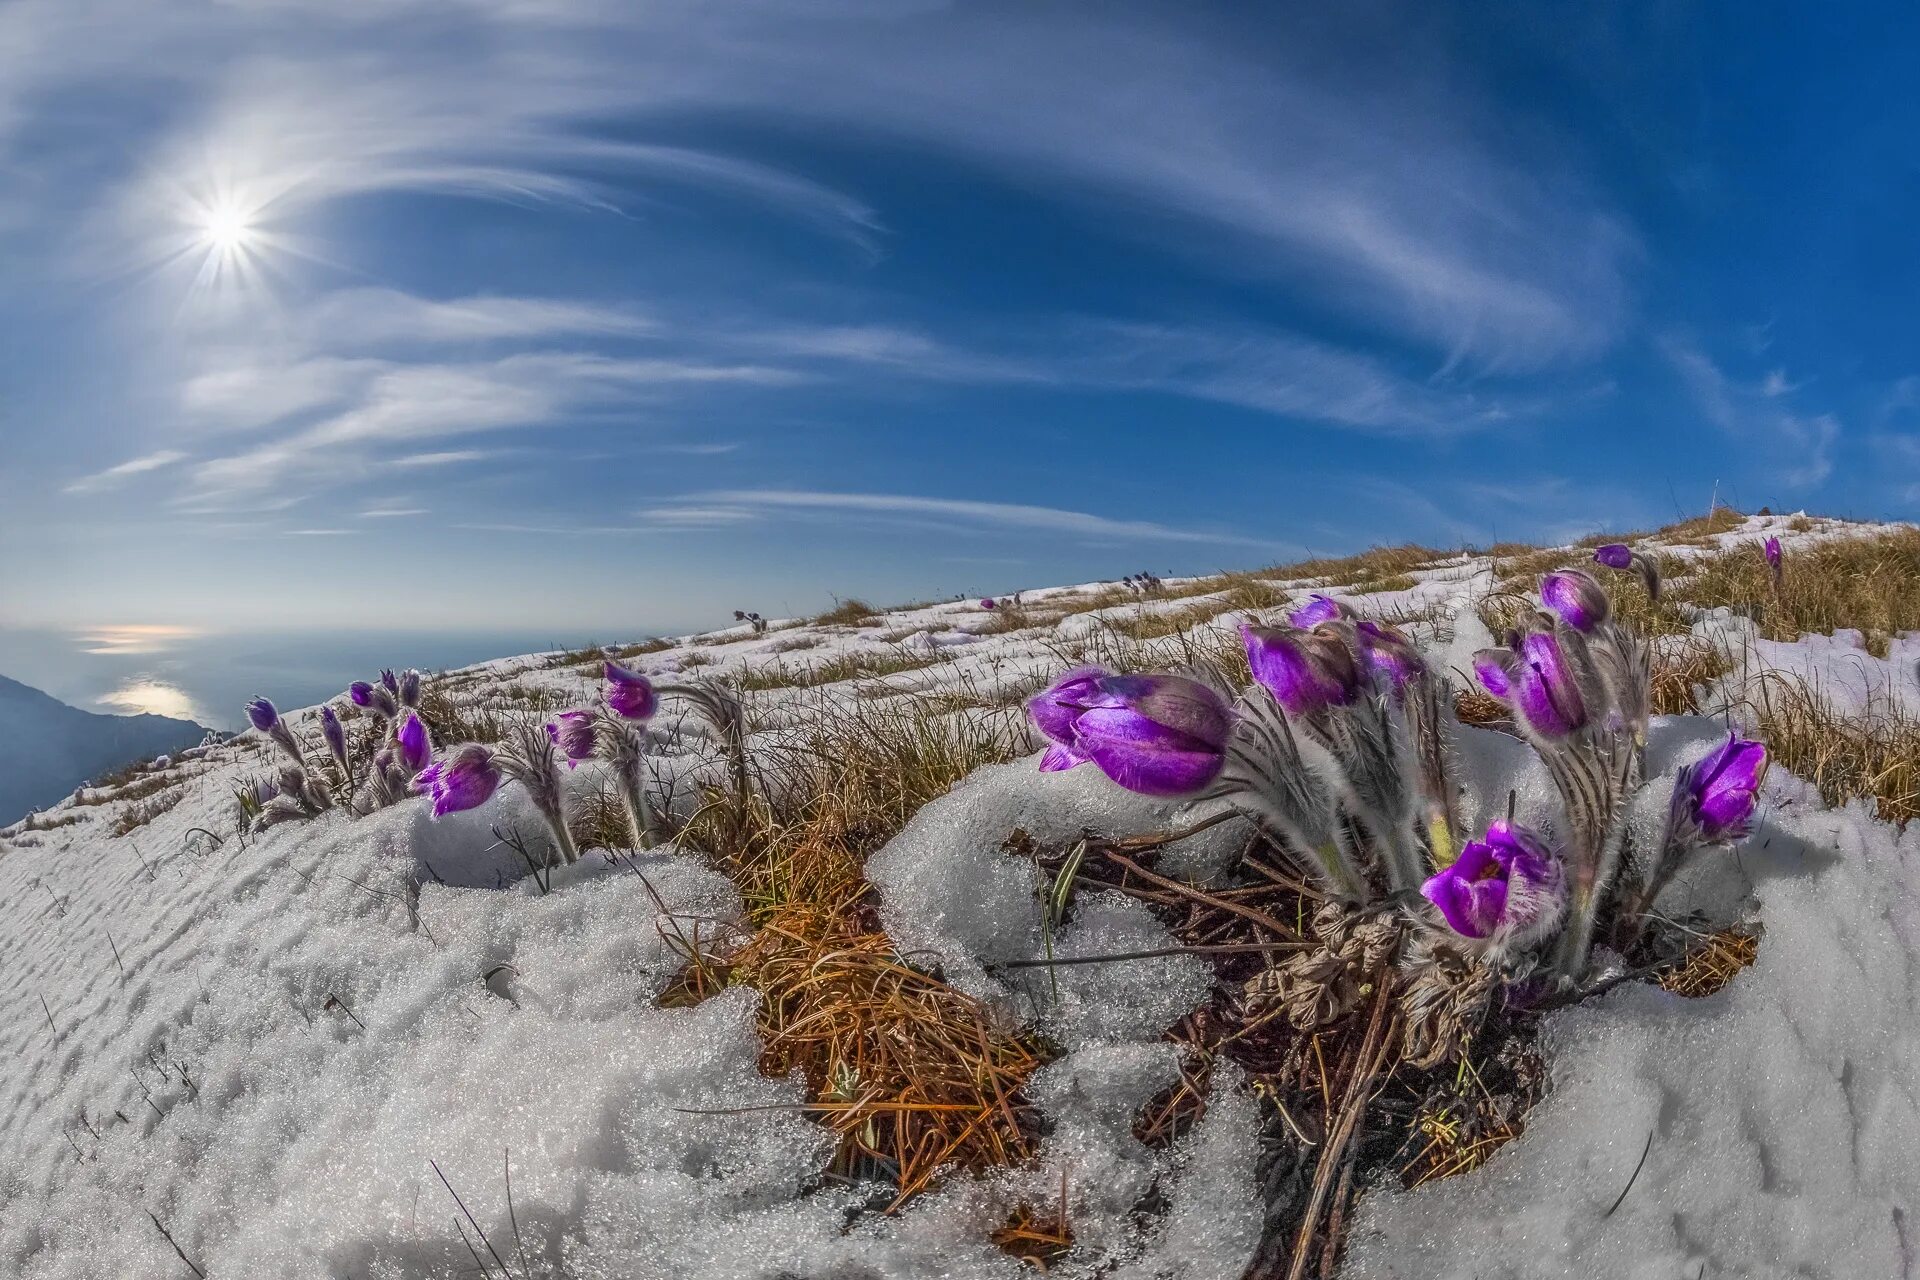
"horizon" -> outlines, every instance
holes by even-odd
[[[634,14],[567,2],[357,15],[310,7],[128,9],[96,1],[15,6],[0,18],[1,312],[9,323],[0,522],[5,629],[378,630],[688,631],[746,609],[807,615],[839,597],[940,599],[1152,571],[1184,575],[1398,542],[1561,541],[1601,527],[1650,527],[1725,503],[1900,519],[1920,489],[1920,375],[1902,302],[1920,268],[1901,234],[1914,190],[1897,163],[1914,93],[1891,90],[1916,44],[1911,13],[1874,31],[1829,21],[1755,28],[1730,9],[1543,13],[1505,22],[1476,8],[1380,4],[1301,16],[1122,4],[1089,18],[1058,7],[842,4]]]

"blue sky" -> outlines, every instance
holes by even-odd
[[[1763,20],[1735,5],[1238,5],[827,3],[627,4],[604,0],[464,0],[412,5],[16,0],[0,9],[0,578],[7,623],[60,628],[436,627],[649,630],[712,624],[736,607],[783,614],[855,594],[883,602],[1126,574],[1212,570],[1409,538],[1445,545],[1662,523],[1710,501],[1904,518],[1920,494],[1919,197],[1914,12],[1871,5]]]

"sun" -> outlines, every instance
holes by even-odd
[[[230,257],[242,256],[259,242],[259,233],[253,221],[251,212],[235,202],[223,201],[206,207],[202,215],[199,238],[210,252]]]

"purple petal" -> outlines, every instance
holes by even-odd
[[[1307,603],[1289,613],[1288,619],[1292,626],[1303,630],[1347,615],[1346,607],[1325,594],[1314,593],[1310,596]]]
[[[1313,632],[1242,625],[1242,631],[1253,679],[1268,690],[1289,714],[1297,716],[1313,714],[1332,704],[1349,704],[1357,692],[1357,682],[1347,678],[1356,675],[1349,655],[1343,670],[1330,645],[1322,642]]]
[[[1159,725],[1186,735],[1201,747],[1218,750],[1224,748],[1232,724],[1231,712],[1225,701],[1212,687],[1183,676],[1164,675],[1114,676],[1099,681],[1097,687],[1102,695]]]
[[[1038,766],[1039,771],[1062,771],[1071,769],[1086,762],[1085,758],[1074,754],[1071,750],[1057,743],[1053,743],[1048,746]]]
[[[1521,713],[1536,731],[1547,737],[1562,736],[1586,724],[1586,710],[1571,669],[1554,637],[1547,632],[1532,632],[1523,638],[1513,699]]]
[[[415,773],[427,767],[431,760],[431,744],[426,726],[417,714],[410,713],[395,736],[399,751],[399,759],[402,766],[409,774]]]
[[[1220,773],[1225,757],[1218,751],[1170,749],[1108,737],[1095,739],[1083,739],[1082,750],[1112,781],[1127,789],[1141,794],[1166,797],[1187,795],[1204,788]]]
[[[1487,649],[1479,651],[1474,655],[1473,664],[1476,677],[1484,689],[1494,697],[1506,699],[1512,696],[1517,659],[1509,649]]]
[[[256,730],[267,732],[273,729],[278,722],[279,716],[273,703],[265,697],[256,697],[247,703],[245,709],[249,721]]]
[[[1080,712],[1103,701],[1098,684],[1110,674],[1096,667],[1074,669],[1062,675],[1048,688],[1029,700],[1027,709],[1037,729],[1050,740],[1062,744],[1071,744],[1073,736],[1073,722]]]
[[[1605,544],[1595,550],[1594,557],[1595,561],[1610,569],[1623,570],[1629,568],[1632,562],[1632,551],[1626,544]]]
[[[1610,603],[1603,588],[1591,576],[1580,570],[1561,570],[1547,575],[1541,581],[1540,592],[1541,602],[1569,626],[1583,633],[1588,632],[1606,620],[1610,610]]]
[[[606,696],[607,705],[617,714],[627,719],[642,720],[650,718],[657,708],[657,695],[652,684],[645,676],[627,669],[611,661],[604,663],[604,674],[608,684]]]

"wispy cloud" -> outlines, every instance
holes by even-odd
[[[80,478],[65,486],[65,492],[72,494],[88,493],[109,488],[128,478],[159,470],[183,461],[188,455],[179,450],[160,450],[116,465]]]
[[[1731,377],[1690,338],[1672,334],[1660,342],[1660,350],[1679,377],[1701,414],[1717,428],[1747,445],[1753,461],[1767,467],[1767,478],[1788,487],[1810,487],[1824,482],[1833,471],[1832,453],[1842,431],[1838,417],[1830,413],[1807,413],[1794,410],[1786,404],[1795,388],[1778,369],[1752,385]]]
[[[358,348],[463,343],[470,344],[528,339],[583,336],[634,337],[656,330],[656,321],[628,310],[560,299],[478,295],[441,301],[424,298],[392,288],[340,289],[325,295],[300,318],[312,343],[342,351]]]
[[[1031,505],[886,494],[770,489],[717,490],[692,496],[691,501],[702,505],[772,511],[827,511],[900,518],[931,518],[984,529],[1041,531],[1104,540],[1228,543],[1265,546],[1267,542],[1232,533],[1179,529],[1155,522],[1117,519],[1084,512]]]

